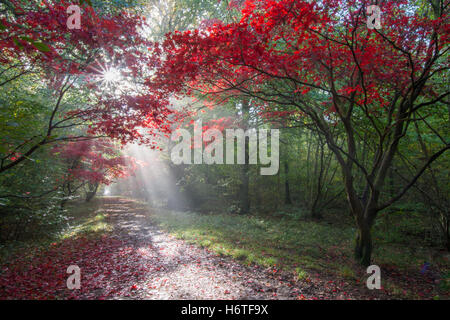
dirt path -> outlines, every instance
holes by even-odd
[[[109,198],[105,200],[103,211],[107,213],[109,222],[114,226],[113,236],[129,245],[140,255],[140,265],[151,266],[143,275],[142,280],[132,294],[132,298],[153,299],[304,299],[346,299],[363,298],[374,299],[373,294],[364,297],[365,293],[349,288],[347,292],[345,285],[322,279],[318,281],[296,281],[293,274],[280,272],[255,266],[244,266],[230,258],[218,256],[207,250],[186,243],[162,231],[149,221],[144,208],[138,208],[134,202],[129,200]]]

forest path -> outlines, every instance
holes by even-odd
[[[137,206],[136,202],[127,199],[115,198],[105,198],[101,211],[107,213],[107,220],[113,227],[112,236],[129,246],[130,253],[139,255],[133,261],[145,268],[141,272],[138,283],[132,286],[134,290],[131,291],[130,298],[157,299],[296,299],[300,293],[306,296],[312,295],[316,290],[312,284],[300,289],[291,275],[271,274],[258,266],[246,267],[229,258],[217,256],[206,249],[199,248],[177,239],[161,230],[151,222],[146,213],[146,208]]]

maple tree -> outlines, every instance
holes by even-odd
[[[100,185],[108,185],[120,178],[124,178],[133,173],[136,168],[136,164],[132,158],[120,154],[117,149],[109,140],[103,139],[93,139],[77,142],[69,142],[63,145],[53,147],[53,154],[64,160],[68,166],[66,175],[61,182],[63,188],[66,192],[66,196],[70,196],[76,193],[76,191],[87,186],[88,190],[86,193],[86,201],[90,201],[95,195]]]
[[[396,202],[409,190],[432,163],[450,148],[449,143],[440,137],[440,143],[417,167],[416,172],[397,194],[387,197],[383,192],[386,178],[403,138],[414,123],[421,122],[427,124],[426,115],[442,105],[449,93],[442,80],[449,68],[447,59],[449,46],[448,1],[433,1],[433,14],[421,15],[412,10],[415,4],[404,0],[379,2],[383,13],[382,30],[367,28],[367,8],[371,1],[354,1],[327,0],[316,2],[291,0],[273,1],[247,0],[244,4],[240,21],[228,24],[218,23],[204,29],[170,33],[160,45],[153,46],[153,54],[161,59],[160,66],[152,81],[160,90],[182,96],[197,93],[206,94],[217,101],[227,96],[247,97],[252,104],[277,105],[279,110],[293,110],[313,127],[325,141],[337,160],[341,169],[349,208],[358,228],[354,256],[364,265],[370,265],[372,250],[371,229],[379,212]],[[365,145],[374,152],[374,159],[362,162],[361,145]],[[355,184],[355,175],[362,175],[365,186],[361,190]],[[358,134],[365,130],[374,143],[369,144]],[[343,145],[338,143],[334,134],[336,127],[343,138]]]
[[[25,136],[23,140],[16,143],[9,141],[2,142],[2,150],[0,172],[4,172],[20,164],[43,146],[64,141],[83,141],[89,136],[106,136],[119,140],[124,144],[131,141],[149,142],[148,136],[160,132],[168,132],[170,123],[169,116],[172,112],[164,106],[168,98],[162,93],[153,91],[143,80],[144,75],[150,71],[147,66],[152,64],[148,54],[148,42],[140,31],[146,23],[144,17],[125,11],[107,15],[98,14],[90,5],[82,4],[82,29],[68,30],[66,9],[72,3],[68,1],[49,2],[45,0],[39,2],[25,3],[21,1],[8,1],[6,13],[0,16],[1,35],[0,40],[0,61],[4,67],[3,72],[6,78],[0,85],[7,86],[23,78],[35,76],[35,87],[45,83],[44,87],[52,90],[53,100],[47,118],[47,127],[34,136]],[[89,125],[88,130],[80,129]],[[80,100],[74,98],[77,94]]]

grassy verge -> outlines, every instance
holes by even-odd
[[[177,237],[186,241],[209,249],[220,255],[230,256],[246,264],[255,263],[262,266],[295,272],[300,281],[314,275],[326,275],[347,280],[356,284],[365,281],[367,274],[359,265],[355,264],[352,256],[353,238],[356,230],[349,224],[337,224],[325,221],[321,222],[295,219],[288,217],[281,218],[277,217],[244,216],[225,214],[203,215],[203,214],[155,210],[150,217],[163,228]],[[420,278],[420,270],[424,262],[429,262],[442,279],[443,288],[436,286],[436,291],[428,293],[428,298],[439,298],[448,283],[448,262],[438,255],[433,254],[434,249],[417,245],[417,239],[407,238],[401,234],[386,233],[382,226],[374,230],[375,247],[373,264],[381,266],[393,273],[416,275]],[[406,277],[393,280],[385,277],[382,285],[392,294],[412,298],[423,298],[419,289],[410,286]],[[393,239],[401,239],[396,243],[392,243]]]

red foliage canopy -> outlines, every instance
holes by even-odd
[[[3,31],[0,38],[0,62],[25,70],[36,66],[47,75],[47,79],[54,88],[59,89],[67,84],[74,88],[74,82],[81,90],[83,86],[96,95],[88,106],[84,105],[78,110],[69,112],[62,123],[79,119],[91,123],[89,133],[93,135],[106,135],[120,140],[124,143],[132,141],[148,142],[139,128],[148,128],[151,134],[157,131],[168,132],[170,120],[169,115],[173,113],[167,106],[169,97],[144,84],[144,74],[150,72],[152,61],[148,51],[149,43],[142,31],[145,24],[145,18],[128,12],[123,12],[118,15],[98,15],[91,6],[83,5],[82,10],[81,29],[68,30],[67,25],[68,15],[66,11],[73,1],[64,0],[55,2],[44,0],[35,7],[22,8],[24,2],[10,1],[14,6],[14,18],[6,16],[0,18],[0,25]],[[105,90],[102,78],[105,72],[113,68],[119,72],[121,78],[133,85],[133,90],[127,88],[120,91],[112,83],[110,90]],[[67,78],[73,79],[70,83]]]
[[[76,142],[70,142],[60,146],[53,147],[53,153],[61,158],[66,160],[70,163],[70,167],[68,171],[68,180],[76,179],[94,184],[99,183],[109,185],[117,179],[125,177],[133,173],[136,168],[136,165],[133,159],[127,156],[120,155],[115,147],[107,139],[93,139]]]
[[[385,108],[400,96],[405,97],[412,94],[416,85],[426,81],[443,70],[443,66],[434,62],[448,49],[449,27],[447,15],[434,19],[412,13],[405,5],[412,5],[406,1],[384,1],[382,7],[382,30],[368,30],[366,10],[371,1],[355,1],[327,0],[319,2],[292,0],[273,1],[247,0],[242,11],[242,20],[226,25],[217,23],[207,29],[170,33],[160,48],[155,48],[154,53],[163,61],[157,75],[158,85],[165,90],[179,94],[190,94],[195,91],[217,95],[246,94],[267,102],[273,102],[279,105],[300,105],[298,98],[313,90],[329,97],[323,104],[323,112],[341,112],[341,102],[348,101],[369,113]],[[427,97],[436,98],[437,94],[429,87],[424,86],[420,93]]]

